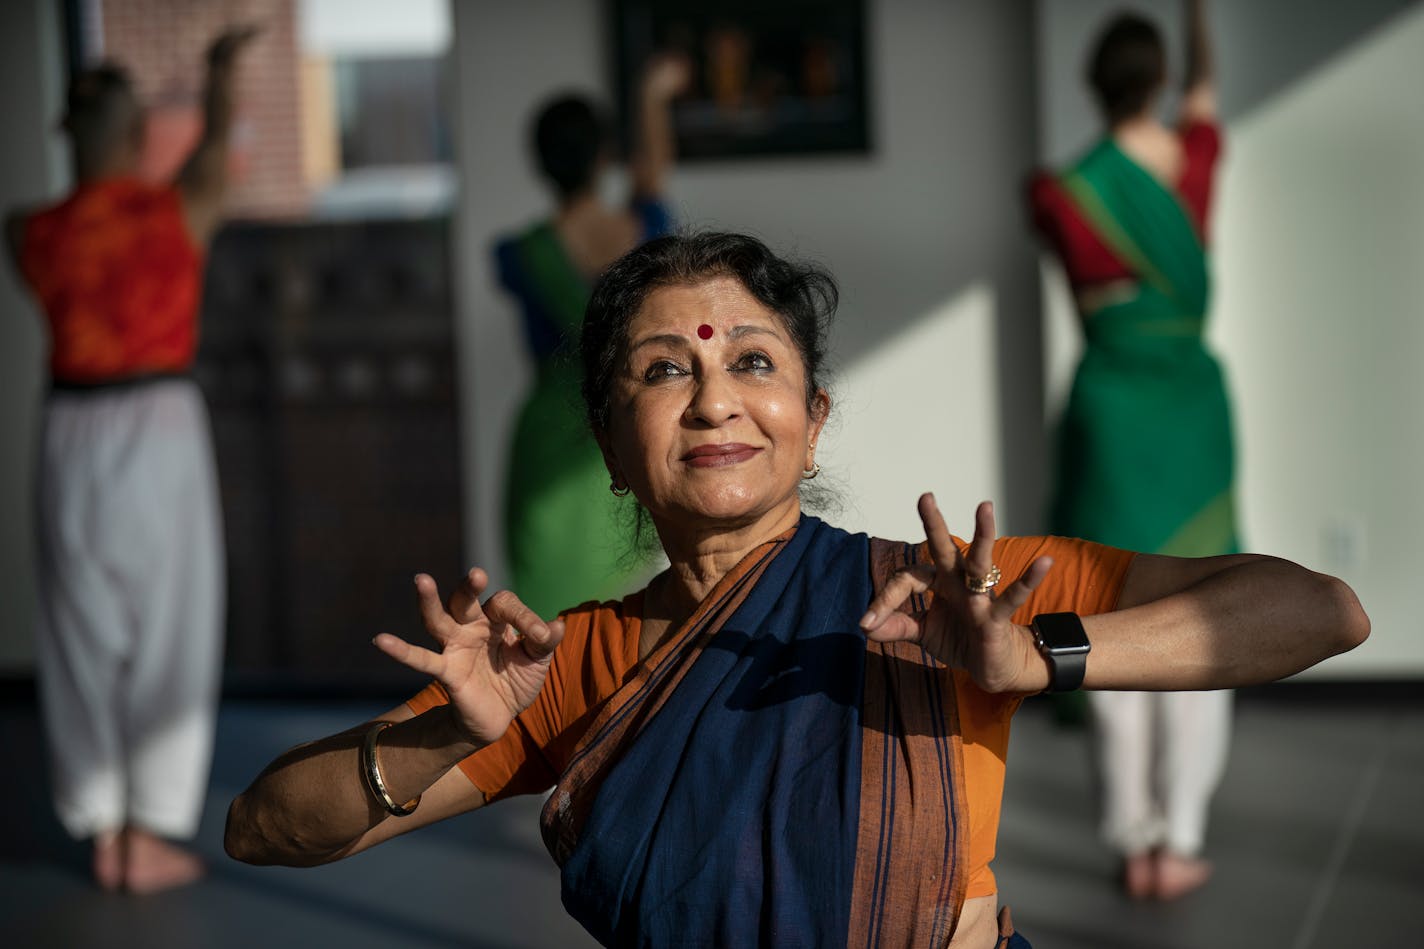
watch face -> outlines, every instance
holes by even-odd
[[[1034,629],[1038,632],[1045,649],[1053,654],[1087,653],[1090,649],[1090,644],[1080,618],[1075,613],[1041,614],[1034,619]]]

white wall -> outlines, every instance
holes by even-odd
[[[31,540],[32,492],[36,411],[44,375],[45,355],[41,319],[7,259],[0,267],[0,444],[0,622],[0,672],[33,667],[34,577]],[[66,184],[65,158],[53,126],[62,110],[63,84],[62,44],[57,12],[59,5],[45,0],[18,0],[0,5],[0,90],[6,90],[5,106],[7,142],[0,150],[0,211],[58,196]]]
[[[1329,672],[1393,677],[1424,672],[1424,627],[1416,602],[1424,518],[1424,245],[1424,6],[1380,30],[1295,86],[1232,123],[1228,171],[1223,179],[1217,230],[1216,344],[1229,356],[1241,446],[1241,492],[1245,536],[1250,544],[1341,576],[1355,587],[1373,621],[1373,637],[1363,648],[1331,662]]]
[[[1416,92],[1424,86],[1424,4],[1393,2],[1285,4],[1211,4],[1227,139],[1213,221],[1215,286],[1210,339],[1227,369],[1235,405],[1243,537],[1249,549],[1273,553],[1343,577],[1355,587],[1374,623],[1367,645],[1306,674],[1312,677],[1416,676],[1424,673],[1424,638],[1410,597],[1424,512],[1417,485],[1424,480],[1424,384],[1416,367],[1424,357],[1424,274],[1424,111]],[[1088,42],[1117,3],[1106,0],[1057,0],[1039,5],[1041,158],[1062,162],[1090,142],[1098,127],[1080,78]],[[1049,417],[1058,415],[1080,344],[1072,307],[1056,265],[1044,265]],[[1175,38],[1177,3],[1133,3],[1154,15]]]
[[[978,498],[997,497],[1008,527],[1036,528],[1042,470],[1035,258],[1023,230],[1018,186],[1033,153],[1031,30],[1028,2],[909,0],[868,2],[874,151],[870,156],[689,165],[677,170],[669,192],[685,224],[752,231],[779,249],[818,259],[838,277],[844,296],[835,340],[841,367],[835,392],[838,418],[823,440],[823,464],[847,502],[839,523],[888,535],[921,536],[913,505],[919,491],[932,488],[963,529]],[[603,6],[572,0],[532,0],[517,5],[456,3],[456,48],[459,66],[460,162],[463,177],[460,209],[467,461],[473,479],[469,549],[499,575],[497,502],[511,419],[527,377],[513,310],[492,285],[487,252],[494,235],[547,213],[548,201],[529,168],[524,125],[540,98],[565,86],[606,94],[609,71],[602,55]],[[1012,451],[1018,463],[1005,467],[1000,451]]]
[[[828,265],[843,283],[837,411],[822,460],[848,502],[838,522],[886,534],[915,535],[914,493],[933,487],[960,527],[975,499],[997,496],[1009,530],[1038,530],[1044,462],[1038,283],[1019,205],[1021,173],[1032,157],[1063,158],[1090,140],[1094,120],[1078,80],[1084,43],[1114,0],[1054,0],[1034,5],[990,0],[869,0],[875,154],[861,158],[767,161],[687,167],[677,173],[670,192],[685,222],[747,229]],[[1420,525],[1420,388],[1413,365],[1420,353],[1421,160],[1419,4],[1388,0],[1262,3],[1215,5],[1230,136],[1217,223],[1219,284],[1215,325],[1234,384],[1241,433],[1243,505],[1250,544],[1345,574],[1361,590],[1377,630],[1367,647],[1332,664],[1326,673],[1419,675],[1424,665],[1407,602]],[[491,281],[488,253],[494,235],[532,220],[548,206],[524,153],[525,121],[538,100],[558,87],[606,92],[603,6],[581,0],[454,1],[461,175],[459,242],[467,539],[471,556],[501,574],[496,507],[511,419],[528,376],[513,312]],[[32,441],[44,352],[38,317],[7,267],[0,270],[0,605],[0,669],[30,666],[33,589],[30,543]],[[62,101],[62,46],[55,4],[39,0],[0,4],[0,75],[11,142],[0,154],[0,205],[58,195],[66,179],[53,123]],[[1077,335],[1063,297],[1049,297],[1059,315],[1052,361],[1065,376]],[[1174,16],[1176,4],[1155,0],[1148,8]],[[1414,10],[1380,27],[1387,13]],[[1290,16],[1292,32],[1272,34]]]
[[[303,56],[348,57],[436,56],[446,52],[450,43],[451,16],[449,0],[404,0],[397,6],[386,0],[298,0],[297,9],[300,51]]]

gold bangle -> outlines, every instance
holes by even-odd
[[[394,723],[386,721],[381,721],[374,724],[366,733],[363,746],[362,756],[363,770],[368,788],[375,799],[393,816],[401,817],[411,815],[420,803],[421,794],[402,805],[397,803],[390,794],[385,783],[377,759],[377,744],[379,735]]]

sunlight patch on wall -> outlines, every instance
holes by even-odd
[[[817,456],[842,498],[845,511],[832,519],[847,530],[864,530],[880,536],[911,540],[924,538],[915,505],[920,493],[933,490],[954,533],[972,532],[973,507],[982,499],[997,499],[1001,493],[999,418],[995,361],[995,294],[987,284],[975,283],[933,309],[876,350],[845,368],[836,384],[833,418]]]
[[[1373,621],[1374,635],[1366,646],[1329,664],[1330,673],[1400,675],[1424,672],[1424,650],[1413,600],[1424,514],[1418,486],[1424,481],[1424,318],[1424,170],[1424,108],[1416,92],[1424,86],[1424,10],[1408,14],[1229,129],[1216,221],[1216,291],[1212,339],[1227,365],[1236,408],[1240,497],[1246,544],[1343,577],[1355,587]]]

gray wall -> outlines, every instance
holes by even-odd
[[[1419,5],[1419,0],[1217,0],[1207,6],[1219,78],[1219,96],[1223,118],[1229,123],[1245,116],[1250,110],[1316,69],[1400,12]],[[1173,87],[1180,85],[1183,0],[1035,0],[1037,49],[1041,91],[1037,105],[1042,159],[1063,162],[1088,144],[1099,126],[1096,112],[1082,80],[1090,46],[1098,30],[1113,13],[1128,8],[1152,17],[1166,33]]]
[[[31,535],[33,447],[37,406],[43,377],[44,343],[40,319],[8,261],[0,269],[0,584],[0,671],[29,668],[33,661],[32,629],[34,605]],[[63,80],[62,45],[56,4],[45,0],[18,0],[0,5],[0,88],[3,92],[7,140],[0,152],[0,209],[7,210],[58,195],[65,186],[66,166],[54,126],[61,109]]]

